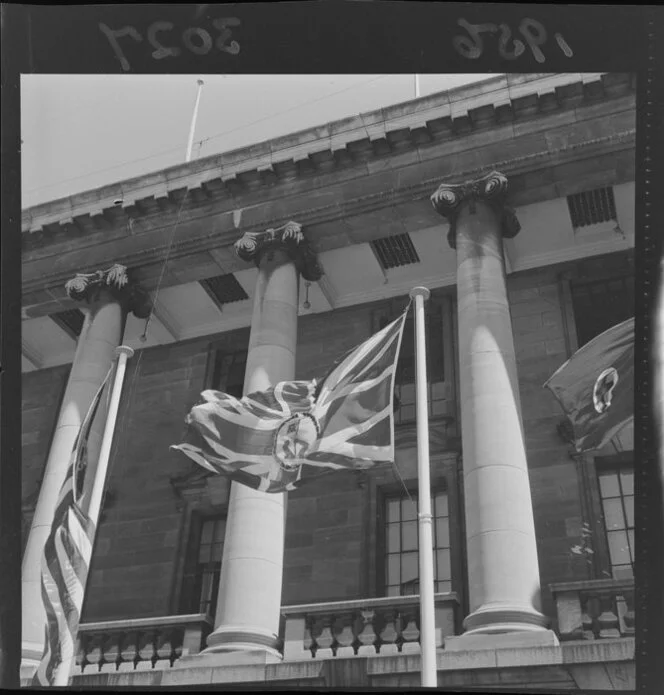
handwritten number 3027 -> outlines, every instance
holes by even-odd
[[[214,40],[207,30],[197,27],[190,27],[184,30],[181,37],[183,46],[196,55],[206,55],[215,46],[217,50],[234,55],[240,53],[240,47],[237,41],[233,40],[231,28],[240,24],[240,20],[236,18],[220,18],[212,20],[212,24],[219,33]],[[179,46],[171,45],[164,45],[167,41],[163,34],[170,31],[175,27],[172,22],[160,20],[152,23],[147,29],[147,39],[150,45],[155,49],[151,55],[155,60],[182,55],[182,51]],[[110,28],[103,23],[99,23],[99,28],[107,37],[124,71],[130,71],[130,64],[119,43],[119,39],[129,37],[138,42],[143,42],[143,36],[132,26],[126,26],[116,30]]]
[[[503,59],[514,60],[524,53],[525,49],[524,42],[516,38],[512,39],[512,33],[510,27],[505,24],[496,25],[492,23],[472,24],[462,18],[456,22],[469,33],[470,38],[463,36],[455,36],[452,43],[457,52],[465,58],[476,59],[481,56],[484,46],[481,34],[501,32],[498,41],[498,52]],[[545,62],[545,56],[539,47],[547,41],[547,33],[545,28],[540,22],[526,17],[519,25],[519,31],[530,48],[536,61],[540,63]],[[556,33],[554,37],[560,48],[569,59],[574,53],[560,33]],[[511,41],[512,47],[508,46]]]

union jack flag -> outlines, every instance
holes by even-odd
[[[193,407],[186,419],[188,430],[185,443],[173,446],[210,471],[228,475],[236,481],[265,492],[281,492],[294,489],[302,482],[303,466],[308,465],[321,473],[337,469],[364,469],[380,462],[392,462],[394,458],[393,398],[395,374],[407,310],[400,317],[347,354],[322,380],[281,382],[263,392],[255,392],[238,399],[222,392],[209,390],[202,393],[204,402]]]
[[[94,540],[95,525],[80,507],[80,500],[85,470],[88,464],[87,453],[90,430],[100,403],[103,391],[111,376],[112,368],[97,392],[81,426],[75,441],[67,473],[59,494],[51,530],[44,546],[41,569],[41,592],[46,614],[45,645],[41,661],[33,678],[33,686],[67,685],[76,654],[75,650],[78,628]]]

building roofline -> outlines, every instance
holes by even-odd
[[[298,177],[307,164],[326,169],[356,145],[363,144],[375,156],[410,147],[431,139],[431,130],[450,128],[456,137],[462,137],[476,118],[501,120],[501,113],[515,111],[535,99],[535,112],[540,100],[552,95],[558,102],[566,96],[565,92],[582,90],[588,85],[604,84],[608,73],[565,73],[561,74],[505,74],[313,127],[248,146],[162,169],[24,209],[22,215],[22,232],[38,231],[51,224],[62,225],[74,223],[75,218],[100,215],[119,204],[126,208],[141,200],[168,198],[173,191],[199,189],[214,180],[216,189],[235,184],[242,185],[244,179],[277,179],[287,171],[288,178]]]

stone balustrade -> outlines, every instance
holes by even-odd
[[[558,632],[561,640],[592,640],[630,636],[634,636],[634,579],[601,579],[551,584],[550,589],[556,602],[557,612]]]
[[[420,653],[419,635],[420,610],[418,594],[409,596],[388,597],[282,607],[282,615],[285,620],[285,632],[283,654],[284,660],[320,659]],[[445,638],[456,634],[459,604],[456,593],[437,593],[435,597],[436,647],[443,647]]]
[[[212,631],[212,619],[204,614],[183,615],[89,623],[79,625],[77,658],[73,675],[113,672],[135,671],[170,668],[181,656],[200,652],[207,636]]]

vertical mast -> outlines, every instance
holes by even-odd
[[[199,79],[197,82],[198,87],[196,99],[190,129],[186,154],[185,162],[189,162],[191,158],[195,128],[203,83],[204,84],[203,80]]]
[[[433,541],[431,503],[428,414],[428,400],[424,308],[424,301],[430,297],[429,289],[422,287],[416,287],[409,294],[415,301],[416,398],[417,443],[418,459],[418,497],[419,555],[420,613],[421,671],[421,686],[426,687],[437,687],[437,679],[435,628]]]

